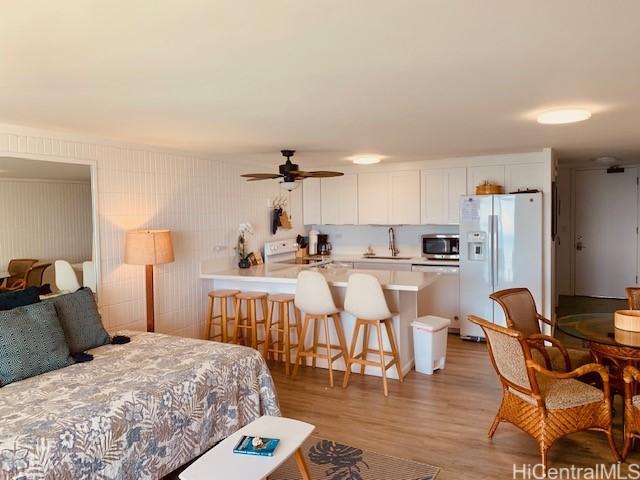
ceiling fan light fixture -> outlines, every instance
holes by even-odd
[[[384,159],[388,158],[387,156],[378,154],[360,154],[351,156],[345,158],[351,161],[355,164],[362,165],[370,165],[380,163]]]
[[[556,109],[543,112],[537,116],[537,122],[541,124],[551,125],[575,123],[588,120],[592,115],[590,110],[579,108],[568,108],[564,109]]]
[[[299,182],[293,181],[284,181],[284,180],[280,182],[281,189],[282,188],[290,192],[291,191],[295,190],[299,186]]]

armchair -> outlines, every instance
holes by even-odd
[[[12,259],[8,265],[8,271],[10,275],[0,286],[0,291],[14,291],[26,288],[28,272],[34,264],[39,261],[35,259]]]
[[[591,363],[565,373],[552,372],[539,364],[532,357],[531,346],[541,339],[530,340],[520,331],[499,326],[475,316],[469,316],[470,321],[480,326],[485,332],[490,359],[503,387],[503,399],[488,434],[492,438],[501,422],[508,422],[532,436],[538,444],[542,463],[546,470],[548,450],[557,439],[584,430],[593,430],[605,433],[612,453],[616,461],[621,460],[612,435],[612,411],[608,372],[603,366]],[[589,373],[600,375],[603,390],[577,380],[577,378]]]
[[[592,359],[590,354],[587,350],[569,349],[565,348],[559,340],[547,335],[543,335],[540,325],[542,323],[552,327],[556,324],[539,314],[533,296],[527,288],[513,288],[494,292],[489,297],[501,306],[504,312],[508,328],[517,330],[530,339],[534,340],[530,345],[533,350],[535,360],[544,361],[545,367],[549,370],[563,370],[567,372],[576,367],[590,363]],[[551,343],[549,347],[545,342]]]

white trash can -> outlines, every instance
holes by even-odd
[[[426,316],[418,318],[412,322],[415,363],[415,368],[417,372],[431,375],[435,369],[444,369],[445,365],[447,341],[448,327],[451,322],[449,319],[435,316]]]

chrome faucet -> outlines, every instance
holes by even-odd
[[[396,256],[398,255],[399,251],[396,246],[395,241],[395,233],[393,227],[390,227],[388,231],[389,237],[389,250],[391,251],[391,255],[395,257]]]

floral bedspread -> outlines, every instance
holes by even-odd
[[[109,345],[93,349],[94,360],[28,379],[0,388],[0,479],[157,479],[189,461],[222,439],[261,415],[281,415],[272,378],[262,357],[257,351],[240,346],[139,332],[119,332],[131,337],[131,344]]]

